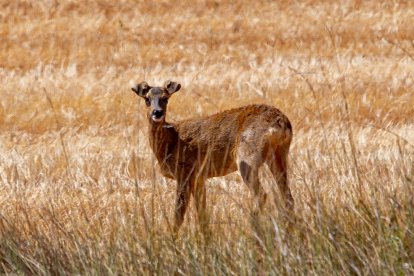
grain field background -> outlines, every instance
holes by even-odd
[[[414,275],[414,3],[410,1],[229,1],[94,1],[66,0],[0,1],[0,274],[83,274],[102,275],[123,274],[328,275]],[[172,239],[171,230],[175,183],[162,177],[148,144],[145,105],[130,89],[131,84],[144,80],[153,85],[161,85],[167,78],[182,83],[182,90],[171,98],[167,120],[174,121],[207,115],[249,103],[266,103],[279,107],[292,121],[294,136],[289,159],[289,176],[296,205],[293,213],[283,209],[278,194],[273,194],[260,218],[252,218],[250,195],[238,174],[212,179],[207,184],[207,199],[211,220],[212,237],[205,239],[199,233],[192,203],[177,241]],[[268,192],[275,185],[266,168],[261,172],[261,180]]]

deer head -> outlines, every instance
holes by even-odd
[[[147,82],[144,81],[131,88],[136,94],[144,99],[147,107],[148,107],[148,117],[152,122],[157,123],[161,123],[165,121],[165,116],[167,108],[168,100],[172,94],[180,90],[181,85],[175,82],[169,81],[165,82],[164,86],[160,87],[153,87],[149,86]]]

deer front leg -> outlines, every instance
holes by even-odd
[[[200,179],[195,182],[195,184],[194,188],[192,192],[195,200],[195,204],[197,212],[199,224],[201,229],[204,233],[208,233],[208,228],[209,218],[208,213],[206,207],[206,189],[205,184],[203,180]]]
[[[177,180],[176,202],[175,205],[175,216],[174,233],[175,235],[178,231],[184,220],[184,216],[189,203],[192,187],[193,181],[189,179],[185,179],[187,180]]]

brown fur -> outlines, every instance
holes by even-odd
[[[163,175],[177,181],[177,195],[175,211],[175,230],[177,231],[182,223],[190,198],[190,194],[194,196],[200,223],[204,224],[208,223],[208,218],[205,210],[206,196],[204,181],[208,178],[225,175],[238,170],[246,184],[254,195],[257,205],[261,209],[265,203],[266,195],[258,179],[258,172],[261,165],[266,163],[274,176],[282,193],[286,205],[289,209],[293,209],[293,199],[287,181],[287,157],[292,137],[292,129],[288,118],[277,108],[266,105],[250,105],[229,110],[199,119],[188,120],[173,124],[166,123],[165,118],[160,122],[154,122],[149,112],[149,132],[150,144],[157,159]],[[154,97],[168,97],[173,93],[162,92],[162,88],[156,87],[144,96],[149,95],[151,101],[154,101]],[[133,91],[141,91],[139,86]]]

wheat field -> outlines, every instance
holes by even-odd
[[[414,3],[410,1],[322,1],[318,0],[298,1],[94,1],[66,0],[14,1],[0,0],[0,274],[71,274],[106,275],[120,274],[229,275],[410,275],[414,274],[414,27]],[[273,194],[260,217],[252,217],[250,193],[237,173],[209,180],[207,184],[207,202],[212,237],[206,238],[200,234],[192,202],[176,241],[170,235],[176,182],[162,178],[148,143],[145,104],[129,89],[134,83],[145,80],[151,85],[161,85],[167,78],[181,83],[183,89],[171,98],[167,120],[174,121],[207,115],[249,103],[267,103],[278,107],[291,119],[294,133],[289,159],[289,177],[296,210],[283,210],[278,193]],[[259,177],[267,192],[276,184],[265,167]]]

